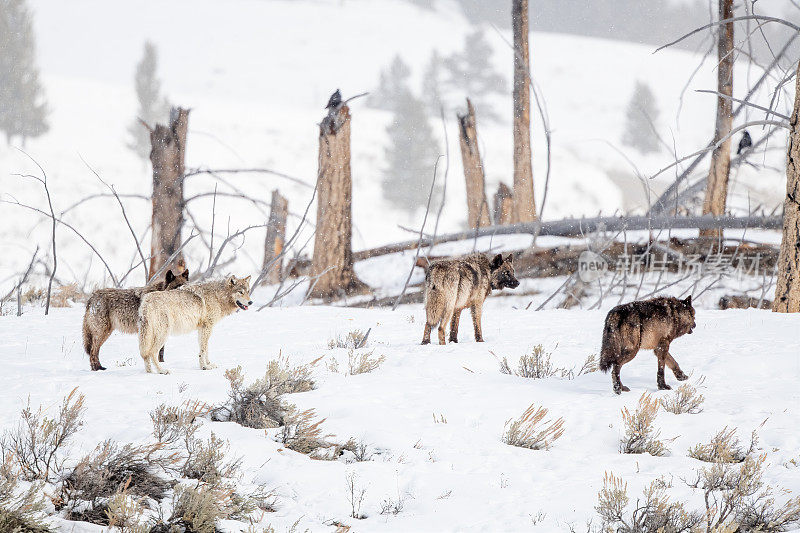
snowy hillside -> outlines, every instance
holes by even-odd
[[[48,171],[56,211],[60,213],[88,194],[109,192],[83,163],[81,157],[121,194],[150,195],[150,167],[126,148],[127,130],[137,111],[131,78],[146,38],[157,44],[164,90],[172,102],[191,107],[187,162],[189,167],[222,168],[266,167],[313,184],[317,162],[317,125],[328,97],[338,86],[346,96],[375,88],[380,70],[398,53],[411,66],[413,90],[420,91],[423,69],[433,49],[447,55],[460,48],[471,27],[454,5],[439,1],[437,11],[427,11],[403,1],[277,1],[233,0],[224,5],[208,0],[123,4],[92,0],[33,2],[39,63],[50,108],[51,132],[24,147]],[[552,171],[544,218],[639,210],[646,194],[634,168],[649,175],[674,159],[667,150],[645,156],[621,145],[625,109],[637,80],[646,81],[653,89],[660,112],[657,128],[664,142],[685,155],[708,143],[713,123],[713,96],[693,91],[715,88],[713,60],[706,63],[684,92],[679,122],[680,95],[700,56],[676,49],[656,53],[648,46],[552,34],[532,34],[532,72],[545,100],[553,133]],[[369,109],[362,100],[353,102],[354,249],[364,248],[409,237],[397,224],[418,227],[422,220],[394,210],[382,199],[379,185],[390,113]],[[91,199],[64,214],[64,219],[91,237],[116,272],[128,270],[134,245],[113,198]],[[1,204],[0,280],[23,269],[37,243],[47,252],[48,228],[41,216],[8,204]],[[741,167],[732,175],[732,208],[740,210],[761,204],[770,210],[781,199],[784,176],[783,132],[771,141],[765,169]],[[477,119],[489,195],[500,181],[511,182],[511,95],[492,101],[500,122]],[[238,189],[269,202],[270,190],[277,188],[290,199],[290,232],[310,200],[311,188],[272,175],[236,174],[218,188],[225,193]],[[43,191],[38,183],[12,175],[36,170],[26,157],[12,148],[0,147],[0,190],[4,198],[45,207]],[[447,116],[450,159],[447,201],[439,231],[459,230],[465,221],[464,183],[454,117]],[[59,228],[61,279],[101,282],[104,274],[96,257],[68,229]],[[238,199],[217,198],[215,232],[221,241],[227,231],[265,222],[265,209]],[[496,69],[510,81],[512,55],[505,41],[511,36],[486,27]],[[545,147],[539,114],[533,112],[535,176],[538,202],[544,193]],[[260,265],[263,230],[253,230],[246,238],[234,266],[243,270]],[[148,201],[140,198],[125,198],[135,230],[144,236],[150,217]],[[211,229],[212,198],[191,201],[188,212],[207,231]],[[741,95],[760,72],[741,63],[736,70],[735,95]],[[188,180],[186,197],[214,191],[215,180],[197,175]],[[208,254],[198,240],[188,247],[190,268],[197,271]],[[674,173],[670,172],[649,184],[657,193]],[[431,126],[443,145],[444,137],[439,119],[431,116]],[[465,95],[450,94],[448,98],[459,103]],[[766,92],[756,101],[769,102]]]
[[[490,299],[484,312],[484,344],[475,343],[464,320],[459,344],[420,346],[423,312],[419,306],[403,306],[395,312],[311,307],[239,313],[226,319],[213,333],[210,354],[219,369],[204,372],[197,368],[195,336],[171,338],[166,347],[168,376],[144,374],[134,337],[114,335],[100,353],[108,371],[91,373],[78,336],[82,309],[57,310],[47,319],[36,313],[0,319],[4,369],[0,382],[0,428],[11,428],[26,401],[53,409],[74,386],[87,397],[86,423],[74,440],[71,456],[78,458],[106,438],[143,444],[151,437],[150,411],[160,404],[179,405],[188,399],[220,404],[226,397],[225,369],[241,365],[249,382],[264,374],[268,361],[287,356],[292,365],[311,364],[316,389],[285,398],[300,409],[315,408],[325,431],[341,441],[353,437],[367,445],[369,461],[359,462],[313,460],[276,442],[280,431],[249,429],[230,422],[202,421],[201,436],[213,433],[231,442],[231,456],[243,456],[246,482],[264,483],[276,493],[275,511],[261,516],[257,526],[272,525],[277,532],[292,531],[334,531],[334,523],[352,527],[351,531],[566,531],[572,523],[581,531],[588,518],[599,524],[594,508],[606,471],[624,478],[633,501],[652,480],[662,477],[673,485],[670,494],[693,510],[702,507],[702,495],[685,484],[704,463],[686,456],[689,448],[707,441],[727,425],[747,444],[752,430],[758,430],[757,454],[766,453],[765,483],[800,492],[800,398],[797,387],[800,369],[797,317],[761,311],[699,311],[695,333],[674,341],[671,351],[705,399],[701,413],[676,415],[662,410],[654,423],[670,451],[665,457],[620,454],[619,441],[624,433],[620,409],[633,409],[643,392],[665,400],[675,392],[656,390],[656,359],[647,351],[623,368],[622,377],[632,392],[614,396],[609,375],[596,372],[569,379],[527,379],[500,373],[498,360],[506,357],[513,364],[540,343],[557,367],[579,368],[589,355],[598,354],[604,311],[527,311],[511,308],[503,298]],[[507,420],[518,417],[532,403],[549,409],[548,418],[564,417],[565,433],[549,450],[530,450],[506,445],[500,440]],[[365,351],[386,361],[371,373],[347,376],[347,349],[328,349],[328,341],[355,329],[372,330]],[[366,489],[361,520],[353,519],[346,493],[346,478],[354,472],[357,487]],[[105,527],[60,521],[63,531],[100,533]],[[400,513],[380,514],[385,501],[403,501]],[[227,531],[242,531],[245,523],[225,522]],[[332,360],[338,360],[339,374],[330,370]],[[780,505],[790,496],[776,493]],[[673,375],[666,381],[676,387]]]

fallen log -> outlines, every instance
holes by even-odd
[[[378,256],[414,249],[418,246],[427,247],[437,244],[480,237],[517,234],[527,234],[544,236],[576,237],[599,231],[616,232],[642,230],[689,229],[782,229],[782,216],[754,216],[742,217],[728,216],[716,217],[709,215],[704,216],[682,217],[663,216],[655,217],[640,216],[624,217],[600,217],[575,219],[571,218],[554,221],[542,222],[537,221],[500,226],[492,226],[438,236],[434,239],[430,237],[386,245],[353,253],[353,260],[358,261]]]

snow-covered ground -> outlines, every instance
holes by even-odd
[[[672,353],[705,397],[703,413],[675,415],[662,411],[655,422],[671,451],[666,457],[619,454],[622,406],[632,409],[643,392],[662,398],[672,393],[655,389],[656,362],[651,352],[642,352],[621,374],[631,393],[613,395],[609,375],[596,372],[570,380],[555,379],[532,380],[500,373],[497,358],[507,357],[511,363],[540,343],[559,367],[579,367],[590,354],[598,354],[604,311],[535,311],[512,308],[504,298],[488,299],[483,317],[485,344],[474,343],[466,314],[458,344],[420,346],[423,316],[422,306],[401,306],[397,311],[310,307],[240,312],[220,323],[212,336],[210,354],[218,369],[202,372],[197,366],[195,336],[175,337],[168,342],[166,358],[170,376],[145,374],[133,336],[113,335],[100,352],[108,371],[91,373],[79,339],[82,306],[55,310],[46,318],[37,310],[0,318],[3,370],[0,376],[0,428],[12,427],[26,402],[51,408],[75,386],[87,397],[86,424],[74,441],[74,455],[89,451],[107,437],[124,442],[146,442],[151,428],[148,412],[159,404],[178,405],[188,399],[216,403],[226,399],[225,369],[241,365],[250,381],[264,374],[268,362],[281,354],[293,364],[306,364],[323,357],[312,369],[317,389],[285,398],[301,409],[313,408],[325,421],[323,428],[341,440],[351,437],[368,442],[372,457],[368,462],[320,461],[283,448],[274,438],[277,430],[246,429],[233,423],[203,421],[203,430],[230,440],[232,453],[243,457],[247,481],[262,482],[277,492],[276,512],[266,514],[261,522],[284,532],[299,519],[298,530],[332,531],[334,521],[353,526],[351,531],[557,531],[591,518],[605,471],[624,477],[632,497],[659,475],[672,480],[674,497],[699,508],[702,498],[683,484],[702,463],[686,456],[689,447],[707,440],[723,427],[735,428],[745,441],[758,428],[759,453],[767,453],[766,482],[799,493],[800,469],[788,462],[800,456],[800,342],[797,338],[798,316],[759,311],[698,311],[696,332],[673,342]],[[549,408],[551,418],[564,417],[566,432],[547,452],[510,447],[500,441],[506,421],[519,415],[532,403]],[[327,341],[352,329],[372,329],[366,350],[387,357],[382,366],[370,373],[350,377],[327,370],[331,359],[347,364],[346,349],[328,349]],[[357,485],[366,489],[362,521],[351,518],[344,480],[355,471]],[[381,501],[403,499],[403,511],[396,515],[380,515]],[[99,533],[103,528],[80,523],[61,523],[63,531]],[[237,532],[245,526],[228,521],[225,527]],[[678,384],[670,374],[667,383]]]
[[[380,71],[399,53],[412,69],[411,87],[419,93],[424,68],[433,49],[446,56],[462,48],[464,36],[474,30],[455,5],[443,0],[431,11],[400,0],[231,1],[190,0],[134,2],[32,0],[39,64],[51,112],[51,132],[27,143],[26,149],[48,172],[56,211],[60,213],[88,194],[108,192],[81,160],[81,156],[122,194],[150,195],[150,167],[126,148],[127,129],[137,114],[132,76],[146,38],[158,45],[162,86],[173,103],[192,107],[187,158],[189,167],[224,168],[266,167],[313,183],[317,162],[317,125],[329,95],[338,87],[347,96],[375,88]],[[640,209],[645,194],[634,167],[648,176],[674,160],[667,150],[646,156],[621,145],[625,111],[637,79],[649,83],[661,114],[655,125],[665,142],[685,155],[707,144],[714,123],[714,97],[694,91],[716,87],[714,61],[707,61],[679,98],[701,57],[688,51],[668,49],[655,54],[650,46],[554,34],[531,35],[532,72],[546,102],[553,138],[552,175],[543,215],[546,219]],[[410,238],[397,224],[418,227],[422,220],[397,211],[383,200],[379,185],[390,113],[367,108],[363,100],[353,102],[354,249]],[[117,273],[127,271],[135,247],[113,198],[93,199],[64,214],[64,219],[89,236]],[[6,277],[23,270],[37,244],[47,254],[50,230],[42,217],[15,206],[0,203],[0,285],[13,283]],[[733,172],[731,208],[740,210],[761,205],[770,210],[781,201],[784,187],[784,133],[775,135],[762,170],[743,166]],[[477,120],[490,195],[500,180],[510,183],[512,166],[511,94],[491,101],[500,121]],[[26,157],[12,148],[0,147],[0,194],[43,208],[46,204],[40,184],[11,174],[37,171]],[[58,229],[61,281],[102,282],[104,273],[98,260],[76,236],[64,227]],[[272,175],[228,175],[233,186],[267,202],[271,189],[278,188],[290,199],[290,233],[311,197],[311,189]],[[466,218],[465,193],[454,115],[446,117],[450,154],[449,191],[439,231],[460,230]],[[230,231],[266,221],[265,211],[244,201],[219,197],[216,206],[217,243]],[[511,32],[484,28],[497,70],[510,82],[512,54],[505,42]],[[533,115],[534,169],[538,200],[544,198],[545,146],[540,113]],[[252,230],[242,244],[235,267],[252,269],[261,264],[263,230]],[[124,199],[135,230],[148,241],[149,203],[141,198]],[[205,231],[211,228],[212,198],[191,201],[188,210]],[[741,97],[760,72],[742,62],[737,65],[734,96]],[[215,180],[197,175],[187,181],[186,197],[214,190]],[[189,266],[196,272],[209,254],[198,238],[188,246]],[[656,193],[675,173],[671,171],[648,183]],[[444,154],[444,136],[437,116],[430,121]],[[770,94],[766,89],[755,101],[768,106]],[[466,95],[450,93],[450,101],[461,102]],[[221,193],[234,189],[219,182]],[[138,270],[130,282],[140,283]]]

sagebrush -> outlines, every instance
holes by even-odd
[[[622,417],[626,435],[620,440],[620,453],[637,454],[647,453],[654,456],[664,456],[668,451],[666,445],[659,438],[661,433],[653,426],[658,413],[659,403],[646,393],[640,397],[636,411],[632,413],[624,406],[622,410]]]
[[[559,418],[554,421],[544,419],[547,415],[548,409],[532,404],[526,410],[520,418],[507,421],[502,439],[505,444],[536,450],[547,449],[564,434],[564,418]]]
[[[678,387],[670,396],[660,399],[659,401],[664,410],[676,414],[696,414],[703,411],[704,396],[698,392],[696,388],[687,383]]]
[[[551,360],[552,352],[546,352],[541,344],[534,347],[531,352],[520,357],[516,369],[512,367],[506,356],[500,362],[500,371],[505,374],[532,379],[541,379],[553,377],[564,379],[574,379],[581,375],[597,371],[596,355],[590,354],[579,369],[559,367],[554,365]]]

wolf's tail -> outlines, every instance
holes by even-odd
[[[91,352],[93,340],[92,334],[89,323],[89,305],[87,301],[87,308],[84,316],[82,329],[82,333],[83,343],[86,354],[90,354]]]
[[[620,323],[620,317],[618,313],[612,310],[606,317],[602,340],[601,352],[598,367],[602,372],[607,372],[617,360],[618,355],[622,347],[621,337],[619,329]]]

